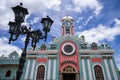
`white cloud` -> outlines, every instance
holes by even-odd
[[[50,27],[52,27],[50,32],[51,34],[57,36],[55,37],[59,37],[61,34],[61,22],[60,21],[55,23]],[[55,27],[56,26],[58,27]]]
[[[14,14],[11,8],[12,7],[16,6],[17,4],[18,6],[21,1],[23,3],[23,7],[28,8],[29,14],[30,15],[26,16],[26,18],[30,17],[31,13],[34,12],[38,13],[43,16],[46,16],[47,13],[45,12],[49,9],[54,10],[54,11],[58,11],[59,10],[59,6],[61,3],[61,1],[59,0],[50,0],[52,1],[44,0],[28,0],[30,1],[24,0],[18,0],[20,1],[16,0],[1,0],[0,3],[1,1],[0,10],[0,29],[4,30],[8,30],[9,27],[8,24],[9,21],[14,21]],[[13,45],[9,44],[8,43],[8,39],[4,37],[1,37],[0,40],[0,46],[2,46],[0,49],[0,55],[4,54],[7,55],[13,51],[15,50],[16,51],[19,53],[21,53],[21,49],[20,49],[17,47]],[[36,23],[38,20],[38,19],[39,18],[35,17],[32,24]],[[22,23],[24,24],[28,26],[29,26],[29,24],[25,22],[26,23]],[[24,41],[25,38],[23,38],[22,37],[21,42]]]
[[[93,17],[94,16],[89,16],[85,23],[84,24],[85,27],[88,23]]]
[[[8,27],[8,23],[10,20],[13,20],[15,18],[13,17],[12,10],[11,10],[11,7],[10,8],[11,4],[9,4],[10,2],[9,0],[7,4],[7,1],[4,0],[1,0],[1,5],[0,5],[0,29],[3,29],[4,30],[8,29],[9,27]],[[9,5],[8,4],[9,4]]]
[[[34,19],[30,21],[30,24],[32,25],[36,23],[37,23],[40,18],[38,17],[34,17]]]
[[[9,26],[7,25],[9,21],[14,21],[14,14],[11,8],[12,7],[16,6],[17,5],[21,2],[23,3],[23,7],[28,8],[29,13],[30,13],[29,15],[33,12],[41,13],[39,14],[43,16],[49,15],[47,13],[48,8],[49,10],[58,11],[59,13],[58,15],[64,14],[65,13],[60,10],[64,9],[61,7],[65,6],[65,10],[66,10],[65,12],[69,11],[67,10],[72,10],[77,12],[81,12],[87,9],[88,8],[93,10],[96,15],[98,15],[100,12],[103,6],[96,0],[71,0],[71,3],[69,0],[69,3],[67,5],[63,3],[64,1],[62,3],[62,0],[50,0],[52,1],[44,0],[28,0],[30,1],[24,0],[1,0],[0,11],[0,29],[7,30],[8,30]],[[29,17],[28,15],[26,18]]]
[[[20,40],[21,43],[24,44],[26,37],[22,37]]]
[[[81,12],[87,9],[92,9],[97,16],[101,11],[103,7],[101,3],[97,0],[72,0],[73,5],[74,3],[74,7],[72,6],[67,6],[67,10],[79,12]]]
[[[82,32],[78,32],[77,34],[79,34],[79,38],[81,35],[84,35],[86,39],[87,42],[89,43],[94,42],[98,42],[106,39],[106,40],[110,41],[114,40],[115,36],[120,35],[120,20],[116,19],[115,18],[115,23],[113,27],[105,26],[101,24],[100,24],[96,27],[92,28],[88,30],[86,30]]]
[[[12,7],[17,6],[15,5],[19,5],[20,2],[22,2],[24,7],[27,8],[28,8],[29,13],[31,14],[31,12],[37,12],[44,16],[46,16],[47,13],[46,12],[47,9],[50,9],[58,11],[59,10],[59,6],[61,2],[60,0],[50,0],[52,1],[44,0],[28,0],[30,1],[26,0],[18,0],[20,1],[16,0],[1,0],[0,3],[1,3],[0,8],[0,29],[4,30],[8,30],[9,26],[7,25],[9,21],[14,21],[14,14],[11,8]]]
[[[82,26],[86,26],[89,22],[92,18],[93,20],[94,15],[89,16],[86,20],[82,17],[79,17],[76,21],[76,23],[81,23],[80,28],[82,28]]]
[[[21,54],[22,50],[15,46],[10,44],[8,44],[8,39],[6,37],[2,37],[1,39],[0,37],[0,47],[1,45],[0,50],[0,56],[4,54],[5,56],[9,56],[7,55],[14,51],[19,52],[17,53]]]
[[[30,12],[31,11],[39,12],[44,14],[44,11],[47,9],[60,10],[58,9],[60,4],[61,4],[61,1],[59,0],[50,0],[52,1],[44,0],[28,0],[30,1],[25,0],[21,0],[24,4],[25,6],[29,8]]]
[[[78,29],[80,29],[84,27],[80,25],[79,27],[78,25]]]
[[[78,23],[83,20],[83,17],[79,17],[76,22],[77,23]]]

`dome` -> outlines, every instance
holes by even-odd
[[[62,18],[62,22],[65,20],[69,20],[73,21],[73,18],[70,16],[66,16]]]

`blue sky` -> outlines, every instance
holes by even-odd
[[[84,35],[88,44],[92,43],[93,42],[97,42],[98,44],[105,43],[106,43],[113,48],[115,53],[114,53],[116,64],[117,62],[117,66],[120,70],[120,8],[119,3],[120,5],[120,0],[76,0],[18,0],[1,0],[0,11],[0,52],[0,56],[4,54],[6,56],[10,53],[15,50],[19,53],[21,53],[21,49],[22,49],[24,45],[24,41],[25,37],[24,36],[20,36],[16,42],[12,42],[11,44],[8,44],[9,35],[8,32],[9,26],[7,25],[9,21],[14,21],[14,13],[12,12],[11,7],[13,7],[22,2],[24,7],[28,8],[29,14],[30,15],[27,15],[24,23],[22,24],[29,26],[29,24],[32,24],[33,27],[31,28],[36,29],[42,29],[42,27],[40,23],[40,21],[42,17],[46,17],[46,15],[49,15],[54,21],[54,25],[53,23],[50,33],[47,35],[49,36],[47,41],[47,45],[51,40],[52,35],[54,35],[58,37],[61,35],[61,18],[67,15],[71,16],[74,18],[75,32],[76,33],[75,35],[79,37],[82,35]],[[38,46],[40,46],[40,43],[38,43]],[[40,41],[41,43],[44,41]]]

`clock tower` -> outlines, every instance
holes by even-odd
[[[74,21],[72,17],[70,16],[65,16],[64,18],[63,16],[62,23],[62,35],[74,35],[74,28],[73,23]]]

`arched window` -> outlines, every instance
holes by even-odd
[[[96,64],[94,68],[95,76],[96,80],[104,80],[103,72],[101,66],[97,65]]]
[[[44,80],[45,76],[45,69],[44,65],[40,65],[37,70],[37,75],[36,80]]]
[[[11,71],[9,69],[6,73],[5,77],[10,77],[11,73]]]

